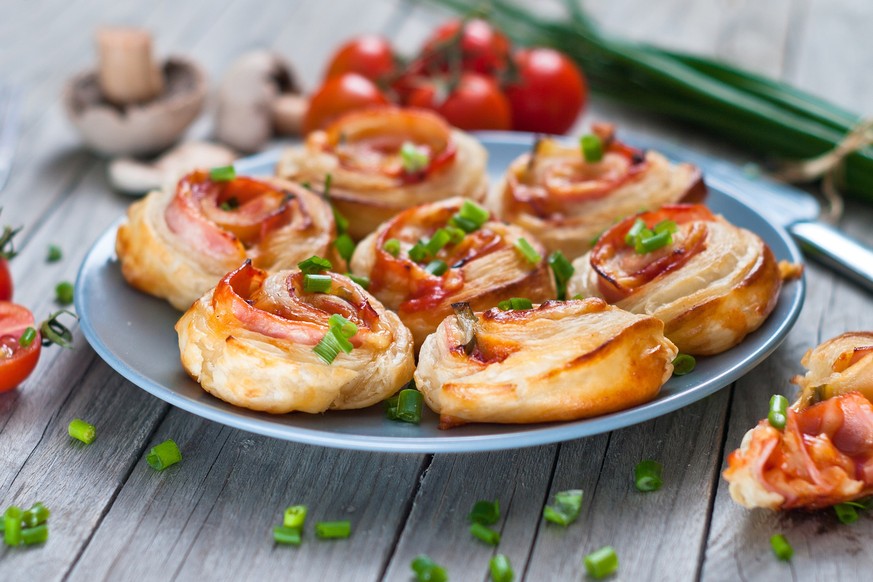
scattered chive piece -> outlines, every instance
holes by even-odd
[[[239,203],[238,198],[232,197],[227,200],[223,202],[219,205],[220,209],[226,212],[235,210],[239,207]]]
[[[298,263],[298,268],[303,272],[307,274],[317,274],[323,271],[326,271],[331,269],[333,265],[329,260],[315,255]]]
[[[786,422],[788,403],[787,398],[779,394],[771,396],[768,416],[768,420],[771,426],[778,429],[784,429]]]
[[[171,439],[169,439],[153,447],[147,457],[148,464],[155,470],[161,471],[172,465],[177,463],[182,460],[182,456],[177,444]]]
[[[693,371],[696,365],[696,359],[692,356],[688,354],[683,354],[681,353],[676,356],[672,362],[673,368],[673,375],[678,376],[685,375]]]
[[[601,139],[599,136],[592,134],[582,135],[580,139],[580,146],[583,156],[588,163],[595,163],[601,161],[603,157],[603,144]]]
[[[87,422],[77,418],[72,420],[69,424],[68,429],[68,435],[86,444],[90,444],[96,439],[96,427],[93,425]]]
[[[490,218],[490,213],[485,209],[476,203],[469,200],[465,200],[458,212],[454,214],[449,223],[453,226],[469,233],[479,229]]]
[[[525,238],[522,237],[516,240],[515,245],[516,249],[521,253],[528,262],[535,265],[541,261],[542,257]]]
[[[236,172],[234,166],[229,166],[217,167],[210,170],[209,174],[210,180],[221,182],[234,180],[236,177]]]
[[[308,510],[306,505],[297,505],[291,506],[285,509],[283,520],[283,526],[287,528],[302,528],[304,525]]]
[[[427,259],[428,255],[428,251],[423,243],[419,242],[410,248],[408,255],[413,262],[422,262]]]
[[[62,251],[60,247],[53,244],[49,245],[47,253],[46,261],[51,263],[59,261],[62,259]]]
[[[635,247],[635,251],[639,254],[646,254],[662,248],[672,243],[672,233],[666,230],[646,237],[641,237],[636,240]]]
[[[615,572],[618,568],[618,557],[614,549],[608,545],[584,557],[584,565],[589,575],[596,579],[601,579]]]
[[[31,545],[46,542],[48,537],[48,529],[46,525],[38,525],[36,526],[22,529],[20,533],[21,541],[26,545]]]
[[[449,225],[444,228],[450,234],[450,242],[453,244],[457,244],[461,242],[466,237],[466,233],[463,229],[450,225]]]
[[[336,226],[338,235],[342,235],[347,234],[349,223],[348,219],[340,213],[332,206],[332,211]]]
[[[581,505],[583,497],[583,491],[579,489],[575,490],[568,490],[556,493],[554,499],[554,505],[544,507],[543,517],[548,521],[566,527],[575,521],[581,512]]]
[[[637,489],[642,492],[650,492],[659,490],[662,485],[662,465],[656,461],[650,460],[644,460],[637,464],[635,468],[635,484]]]
[[[507,556],[503,554],[497,554],[489,561],[489,566],[492,582],[512,582],[514,579],[514,572]]]
[[[31,345],[36,337],[36,330],[32,327],[27,327],[19,338],[19,345],[25,348]]]
[[[352,238],[348,234],[344,233],[337,237],[334,243],[334,247],[342,258],[346,261],[350,261],[356,246]]]
[[[333,314],[329,318],[328,322],[329,328],[337,330],[346,340],[352,337],[358,332],[358,326],[341,315],[337,314]]]
[[[794,552],[793,548],[787,540],[785,536],[781,534],[776,534],[770,537],[770,544],[773,551],[777,558],[784,561],[789,561],[792,557]]]
[[[302,542],[301,528],[297,527],[289,527],[284,525],[274,527],[273,532],[273,538],[276,543],[288,545],[300,546]]]
[[[399,421],[414,424],[420,424],[423,402],[423,397],[419,391],[413,388],[408,388],[402,390],[396,395],[387,401],[387,405],[386,416],[391,420]]]
[[[435,255],[451,241],[451,235],[445,228],[439,228],[432,236],[425,246],[426,249],[430,255]]]
[[[304,275],[303,282],[304,291],[310,293],[326,293],[331,289],[333,280],[330,275],[314,274],[308,273]]]
[[[328,330],[323,338],[312,350],[327,364],[331,364],[341,351],[348,353],[352,352],[353,346],[348,340],[357,333],[357,325],[338,314],[332,314],[328,321]]]
[[[442,276],[449,268],[447,264],[441,260],[437,259],[432,261],[425,267],[425,271],[426,271],[435,276]]]
[[[647,228],[645,222],[641,219],[637,218],[626,235],[625,240],[626,244],[633,246],[636,240]]]
[[[470,533],[475,537],[487,544],[495,546],[500,542],[500,533],[485,526],[480,523],[473,523],[470,528]]]
[[[498,308],[503,311],[512,310],[521,310],[532,309],[532,303],[529,299],[513,297],[507,300],[500,301],[498,304]]]
[[[499,504],[499,500],[495,499],[493,502],[485,500],[480,500],[475,503],[468,517],[471,522],[486,525],[494,525],[499,519],[500,515]]]
[[[548,262],[551,268],[555,278],[557,290],[557,299],[562,301],[566,299],[566,289],[567,283],[574,273],[575,269],[572,264],[560,250],[550,253],[548,258]]]
[[[73,303],[73,295],[74,289],[73,284],[67,281],[62,282],[57,284],[55,289],[56,295],[56,302],[62,305],[69,305]]]
[[[35,527],[46,522],[50,515],[50,511],[41,502],[37,502],[29,509],[24,512],[22,519],[22,524],[30,528]]]
[[[399,239],[393,238],[386,241],[383,246],[383,250],[395,257],[399,255],[401,249],[401,245]]]
[[[10,506],[6,511],[4,515],[4,540],[6,545],[11,546],[18,546],[21,542],[21,524],[23,515],[23,511],[18,506]]]
[[[317,537],[321,539],[344,539],[350,537],[351,533],[351,523],[347,520],[342,521],[326,522],[317,522],[315,528]]]
[[[653,229],[654,233],[659,234],[663,232],[675,233],[678,231],[678,227],[675,221],[666,219],[656,224]]]
[[[371,281],[370,281],[369,277],[356,275],[351,273],[347,273],[347,277],[360,286],[365,289],[368,289]]]
[[[417,582],[448,582],[448,575],[446,569],[437,564],[427,555],[422,554],[415,557],[410,566],[415,574]]]
[[[859,519],[859,516],[856,507],[848,503],[839,503],[834,506],[834,510],[840,522],[847,525],[853,523]]]
[[[420,172],[427,168],[430,163],[430,157],[426,149],[416,146],[413,142],[405,141],[400,148],[400,155],[404,171],[409,174],[412,174]]]

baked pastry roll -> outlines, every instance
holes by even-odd
[[[447,317],[425,341],[420,353],[415,381],[429,407],[440,414],[443,429],[470,422],[525,423],[573,420],[621,410],[652,400],[671,375],[677,349],[663,334],[663,323],[652,317],[632,314],[608,305],[600,298],[564,301],[549,301],[529,309],[502,311],[496,308],[475,315],[466,305],[458,305],[459,314]]]
[[[598,296],[623,309],[656,317],[665,322],[665,335],[676,344],[681,352],[694,355],[713,355],[731,348],[760,326],[775,307],[782,282],[780,271],[770,248],[754,233],[731,224],[702,205],[673,205],[627,218],[605,232],[591,251],[573,262],[575,273],[568,283],[568,296]]]
[[[238,267],[249,257],[258,268],[273,270],[288,268],[313,255],[329,257],[335,264],[344,265],[331,244],[336,232],[332,210],[319,196],[298,185],[277,178],[259,179],[239,177],[226,181],[214,181],[206,171],[196,171],[180,179],[175,190],[154,191],[128,209],[128,221],[118,229],[116,247],[124,278],[135,288],[168,301],[177,309],[185,310],[228,272]]]
[[[221,279],[217,286],[195,302],[176,324],[183,368],[209,393],[236,406],[274,413],[297,411],[316,413],[331,409],[354,409],[369,406],[389,397],[412,378],[414,366],[412,337],[396,315],[386,310],[381,303],[345,276],[333,272],[319,275],[330,279],[325,292],[306,291],[306,275],[298,270],[286,270],[271,274],[255,268],[248,262]],[[353,347],[349,353],[335,350],[333,363],[328,363],[319,347],[328,334],[336,333],[332,326],[337,314],[353,325],[346,337]]]
[[[615,140],[612,125],[596,124],[593,129],[603,142],[603,158],[597,162],[587,162],[580,149],[550,138],[537,140],[531,152],[518,157],[509,167],[503,179],[490,193],[486,205],[500,218],[524,228],[539,238],[550,252],[559,250],[572,259],[588,251],[596,237],[619,219],[642,210],[680,202],[701,202],[707,192],[699,169],[691,164],[674,164],[655,151],[644,152]]]
[[[798,407],[804,407],[831,397],[853,391],[859,392],[869,400],[873,401],[873,332],[848,332],[825,342],[806,352],[800,363],[809,370],[805,375],[793,377],[792,382],[798,385],[801,390]]]
[[[450,126],[436,114],[422,110],[387,107],[370,109],[345,115],[324,130],[310,133],[303,145],[288,149],[277,166],[277,175],[299,182],[308,182],[317,188],[324,183],[326,176],[331,175],[330,199],[337,210],[350,219],[349,234],[357,241],[376,229],[380,224],[406,208],[452,196],[462,196],[483,200],[487,189],[487,153],[481,144],[471,136]]]
[[[451,303],[468,302],[475,310],[485,310],[513,297],[525,297],[537,303],[555,297],[555,289],[542,245],[519,227],[490,220],[488,212],[469,201],[457,197],[408,209],[383,224],[357,246],[351,261],[351,270],[356,275],[369,277],[371,292],[390,309],[394,310],[411,331],[418,347],[451,311]],[[474,218],[467,223],[466,213]]]

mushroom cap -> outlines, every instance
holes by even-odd
[[[70,120],[79,132],[86,145],[98,154],[110,156],[121,155],[143,155],[156,153],[169,147],[177,141],[202,110],[207,96],[207,84],[205,72],[193,61],[184,57],[172,56],[167,58],[162,67],[165,83],[164,92],[157,98],[147,103],[128,106],[121,108],[108,103],[101,94],[96,70],[89,70],[76,75],[68,82],[64,94],[65,109]]]

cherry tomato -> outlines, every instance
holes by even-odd
[[[587,84],[580,70],[567,56],[555,50],[546,48],[533,48],[519,51],[514,57],[519,76],[519,82],[506,87],[506,94],[511,104],[513,130],[560,134],[569,130],[584,109],[587,99]]]
[[[375,35],[366,35],[353,39],[342,45],[334,55],[328,66],[325,78],[328,79],[348,72],[357,73],[373,81],[377,81],[385,77],[393,71],[395,66],[395,57],[390,44],[385,38]]]
[[[422,48],[422,60],[425,69],[435,69],[447,72],[451,58],[451,52],[456,45],[460,49],[462,70],[490,74],[504,70],[510,55],[510,43],[506,36],[486,21],[481,19],[472,19],[465,22],[458,20],[451,20],[437,28]]]
[[[32,372],[36,366],[41,352],[41,338],[38,331],[29,345],[25,346],[20,345],[20,338],[27,328],[36,328],[32,313],[24,307],[7,301],[0,301],[0,392],[5,392],[13,389],[26,379]]]
[[[489,77],[474,73],[463,73],[456,88],[443,99],[436,80],[423,84],[414,90],[409,99],[409,106],[432,109],[441,115],[453,126],[466,130],[508,130],[511,126],[511,115],[509,102],[494,80]]]
[[[7,260],[4,258],[0,258],[0,301],[8,301],[12,299],[13,295],[13,281],[9,269]]]
[[[375,106],[388,104],[387,98],[372,81],[357,73],[345,73],[338,76],[328,79],[312,97],[303,121],[303,132],[307,133],[324,127],[336,118],[349,111]]]

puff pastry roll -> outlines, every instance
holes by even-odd
[[[665,322],[665,335],[677,345],[681,352],[694,355],[713,355],[731,348],[760,326],[775,307],[782,282],[780,271],[770,248],[754,233],[731,224],[702,205],[673,205],[627,218],[604,233],[591,251],[573,262],[575,273],[568,284],[568,295],[598,296],[628,311],[655,316]]]
[[[793,377],[792,382],[800,386],[801,392],[797,407],[804,407],[840,394],[855,391],[859,392],[869,400],[873,401],[873,332],[848,332],[825,342],[806,352],[800,363],[809,370],[805,375]]]
[[[336,229],[331,208],[319,196],[295,184],[279,179],[258,179],[239,177],[226,181],[214,181],[206,171],[196,171],[180,179],[175,190],[154,191],[128,209],[128,221],[118,229],[116,248],[124,278],[135,288],[168,301],[177,309],[185,310],[228,272],[238,267],[249,257],[257,267],[271,270],[288,268],[313,255],[325,256],[342,267],[343,263],[331,245]]]
[[[323,131],[312,132],[307,137],[304,145],[288,149],[276,168],[281,177],[318,186],[323,184],[327,175],[331,176],[330,198],[336,209],[350,219],[349,234],[357,241],[376,229],[378,225],[409,207],[454,196],[462,196],[483,200],[487,189],[487,154],[483,146],[469,135],[448,125],[443,119],[429,111],[388,107],[370,109],[343,116]]]
[[[520,228],[491,220],[487,211],[468,200],[453,198],[408,209],[382,225],[358,245],[351,261],[352,273],[370,278],[369,290],[390,309],[394,310],[411,331],[418,347],[452,310],[451,303],[469,302],[474,309],[485,310],[513,297],[522,297],[538,302],[555,297],[555,288],[542,245]]]
[[[316,413],[331,409],[353,409],[369,406],[390,396],[412,378],[414,365],[412,337],[394,313],[385,310],[381,303],[345,276],[334,273],[323,273],[327,286],[324,292],[307,291],[307,275],[298,270],[269,274],[247,263],[222,278],[216,287],[197,300],[176,324],[183,368],[208,392],[234,405],[272,413],[298,411]],[[333,326],[335,319],[343,324],[344,337],[350,344],[348,354],[335,348],[332,363],[327,363],[320,348],[328,335],[339,333]]]
[[[598,123],[593,129],[603,142],[603,156],[599,162],[587,162],[579,147],[572,147],[550,138],[538,140],[531,153],[523,154],[511,164],[501,182],[490,192],[487,205],[499,218],[520,226],[537,236],[550,251],[560,250],[572,260],[591,249],[595,238],[619,219],[642,210],[680,202],[701,202],[707,192],[699,170],[691,164],[673,164],[658,152],[638,150],[615,139],[612,125]]]
[[[529,309],[501,311],[496,308],[475,315],[466,305],[459,305],[457,314],[446,318],[423,345],[415,375],[416,384],[429,407],[440,414],[443,429],[470,422],[525,423],[573,420],[621,410],[652,400],[671,375],[677,349],[663,334],[663,323],[652,317],[632,314],[608,305],[599,298],[563,302],[549,301]]]

